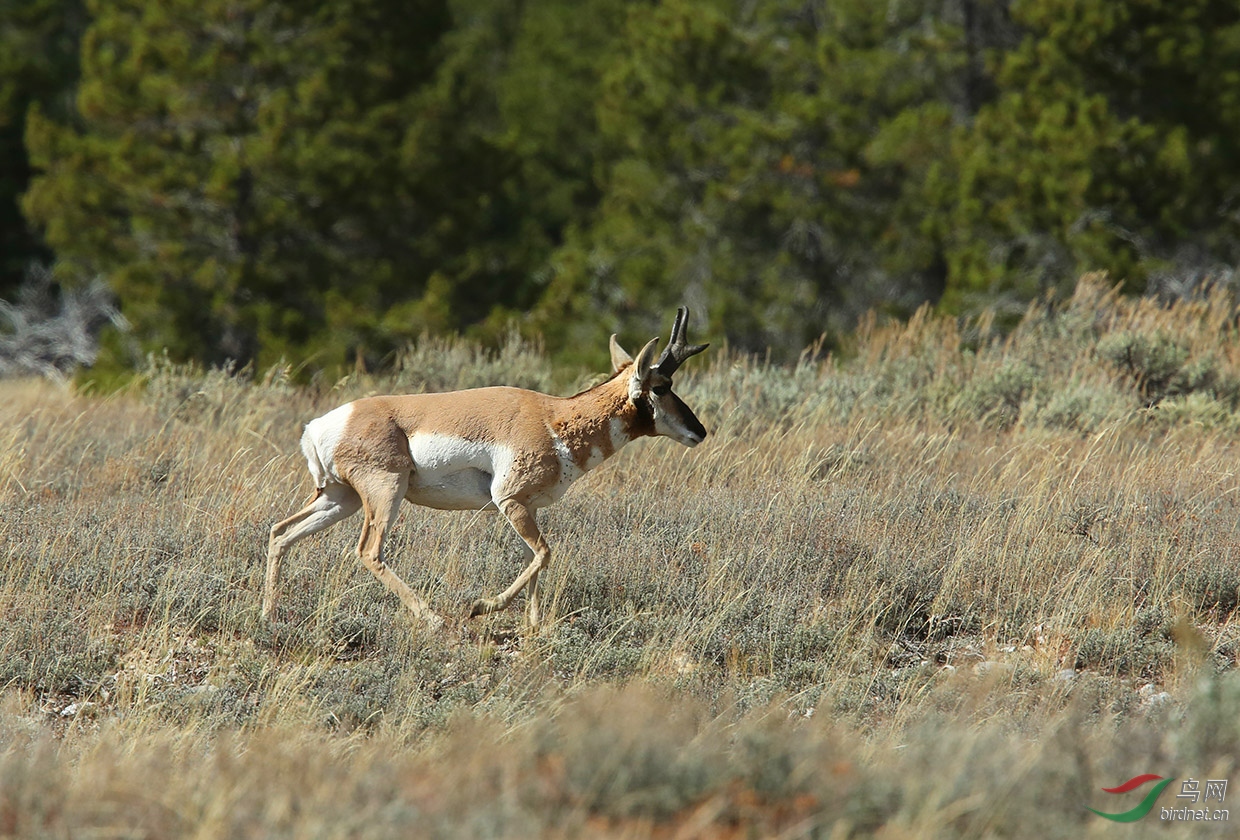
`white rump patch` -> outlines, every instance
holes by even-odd
[[[324,488],[328,482],[344,483],[335,466],[334,456],[354,407],[354,403],[348,403],[333,410],[322,416],[307,423],[301,439],[301,446],[317,488]]]

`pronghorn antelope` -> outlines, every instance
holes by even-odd
[[[708,433],[689,407],[672,390],[672,376],[684,361],[708,346],[686,344],[687,308],[679,308],[668,345],[656,362],[657,338],[648,342],[634,359],[611,337],[612,378],[573,397],[561,398],[518,388],[494,387],[445,393],[368,397],[346,404],[308,423],[300,442],[317,489],[306,507],[271,527],[262,614],[269,619],[275,608],[282,558],[294,543],[363,509],[364,517],[357,553],[361,562],[418,616],[434,627],[443,621],[383,560],[383,539],[398,515],[401,500],[442,510],[500,510],[533,554],[533,559],[508,588],[495,597],[472,603],[470,618],[506,608],[523,588],[529,586],[527,620],[532,629],[539,625],[537,577],[550,561],[550,550],[536,522],[535,511],[558,500],[573,482],[638,436],[665,436],[692,448]]]

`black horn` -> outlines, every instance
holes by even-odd
[[[666,377],[670,378],[685,360],[705,350],[709,344],[691,345],[686,344],[686,328],[689,312],[686,307],[680,307],[677,312],[669,342],[655,366],[658,373]]]

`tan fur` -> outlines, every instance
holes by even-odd
[[[632,440],[650,433],[637,423],[637,409],[628,399],[627,384],[624,378],[617,376],[604,385],[564,402],[550,422],[551,427],[573,454],[574,463],[584,471],[594,449],[600,451],[604,459],[611,457],[616,450],[612,437],[611,422],[614,417],[620,421],[627,439]]]
[[[618,375],[599,386],[572,397],[563,398],[511,387],[493,387],[454,392],[365,398],[357,400],[335,457],[346,480],[374,469],[392,472],[413,470],[408,441],[414,433],[434,433],[461,437],[475,442],[498,443],[514,450],[514,471],[521,476],[521,491],[513,497],[525,503],[555,483],[561,475],[550,432],[554,432],[571,450],[574,462],[584,470],[593,448],[599,449],[606,459],[615,453],[609,424],[612,417],[619,417],[631,433],[629,440],[654,433],[649,424],[639,422],[636,407],[629,401],[627,379]]]
[[[535,510],[557,500],[575,478],[615,453],[619,446],[638,437],[666,434],[692,447],[707,433],[688,408],[668,390],[653,396],[650,387],[670,387],[670,379],[652,369],[656,340],[648,343],[634,361],[613,339],[611,356],[616,372],[608,381],[567,399],[507,386],[446,393],[362,398],[310,423],[302,447],[321,486],[305,508],[271,528],[263,605],[264,619],[274,611],[282,557],[292,544],[362,509],[365,517],[357,549],[359,560],[415,613],[434,626],[443,622],[384,562],[382,547],[403,500],[448,509],[491,507],[502,513],[533,555],[531,563],[502,594],[473,603],[471,617],[505,608],[524,587],[529,589],[528,619],[532,628],[538,625],[537,576],[550,560],[550,550],[537,525]]]

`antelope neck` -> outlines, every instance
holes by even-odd
[[[585,472],[608,458],[630,441],[644,434],[641,412],[629,399],[627,376],[617,375],[603,384],[563,401],[549,424],[553,433],[567,450],[576,466]]]

